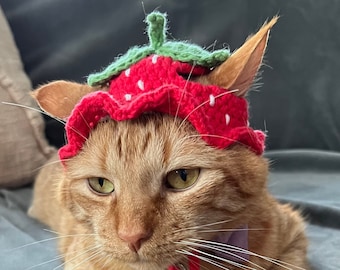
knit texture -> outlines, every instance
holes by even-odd
[[[186,79],[190,76],[200,76],[210,71],[206,67],[193,66],[188,63],[176,61],[170,57],[155,55],[151,55],[141,60],[111,80],[108,91],[98,91],[88,94],[77,104],[67,122],[66,129],[68,144],[61,148],[59,152],[61,159],[70,158],[78,153],[92,130],[101,119],[108,117],[118,121],[136,118],[144,112],[158,112],[175,116],[190,122],[198,132],[207,144],[219,148],[225,148],[237,142],[249,147],[257,154],[261,154],[264,149],[264,134],[259,131],[255,131],[248,126],[248,106],[245,98],[236,96],[229,91],[214,85],[203,85]]]
[[[230,51],[226,49],[217,50],[212,52],[205,50],[199,46],[181,41],[166,41],[166,32],[167,28],[166,21],[166,15],[158,12],[153,12],[147,16],[146,21],[148,25],[147,31],[149,39],[149,44],[141,47],[137,46],[133,47],[125,54],[117,59],[101,72],[89,75],[88,78],[88,84],[92,86],[105,84],[114,76],[125,70],[142,59],[152,54],[156,54],[162,56],[169,56],[174,60],[193,64],[203,66],[210,68],[218,65],[225,61],[230,56]]]
[[[225,148],[235,143],[243,144],[259,155],[263,153],[265,136],[261,131],[255,131],[249,127],[248,116],[248,106],[245,98],[235,96],[228,90],[212,85],[204,85],[188,80],[192,76],[200,76],[209,72],[211,67],[219,64],[229,56],[229,51],[221,50],[210,53],[198,46],[184,42],[166,42],[166,16],[158,12],[154,12],[147,16],[148,30],[150,45],[142,47],[134,47],[107,68],[101,73],[90,75],[88,79],[90,85],[100,84],[104,82],[109,85],[108,91],[96,91],[85,96],[75,107],[66,124],[67,144],[59,150],[60,159],[65,159],[75,156],[82,148],[92,129],[104,118],[109,117],[117,121],[133,119],[146,112],[158,112],[171,115],[189,121],[208,145],[219,148]]]

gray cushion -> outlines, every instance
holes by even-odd
[[[44,123],[41,114],[36,111],[37,107],[35,103],[29,94],[31,89],[31,83],[24,71],[22,63],[10,29],[5,17],[0,6],[0,102],[6,102],[13,103],[33,108],[33,110],[24,109],[19,107],[7,105],[0,103],[0,187],[17,187],[22,186],[33,181],[33,177],[37,173],[37,169],[45,163],[54,151],[48,144],[45,138],[44,131]]]

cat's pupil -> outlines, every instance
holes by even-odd
[[[98,178],[98,182],[101,187],[103,187],[104,183],[104,179],[102,178]]]
[[[182,169],[181,170],[177,170],[176,173],[180,176],[183,181],[187,181],[187,178],[188,174],[186,170]]]

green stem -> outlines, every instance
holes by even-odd
[[[165,41],[166,37],[166,31],[165,22],[166,20],[164,14],[162,14],[158,12],[153,12],[147,16],[146,20],[148,24],[148,33],[150,44],[151,47],[156,50],[162,46]]]

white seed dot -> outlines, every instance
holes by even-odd
[[[226,125],[229,125],[230,121],[230,115],[229,114],[225,114],[225,117]]]
[[[128,77],[130,76],[130,70],[131,72],[130,68],[129,68],[125,70],[125,76]]]
[[[140,79],[137,83],[137,84],[141,91],[142,90],[143,92],[144,88],[144,82],[141,80]]]
[[[212,108],[215,104],[215,98],[212,94],[210,95],[209,96],[209,104]]]
[[[126,101],[130,101],[132,97],[132,95],[130,94],[125,94],[125,96],[124,96]]]
[[[152,58],[152,63],[155,64],[157,63],[158,55],[153,55]]]

